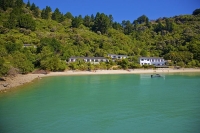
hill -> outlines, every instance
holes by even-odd
[[[116,65],[123,69],[141,67],[138,63],[138,58],[141,56],[148,56],[163,57],[167,60],[171,60],[169,65],[173,65],[175,64],[182,67],[200,67],[200,15],[197,8],[192,15],[184,15],[167,18],[160,18],[150,22],[147,16],[143,15],[133,22],[128,21],[124,21],[120,24],[112,21],[112,15],[107,15],[99,12],[95,15],[87,16],[72,16],[70,12],[63,14],[60,12],[58,8],[51,12],[51,7],[47,6],[41,10],[33,3],[24,3],[23,0],[0,0],[0,75],[5,75],[15,73],[27,73],[37,69],[42,69],[52,71],[61,71],[67,69],[78,69],[82,70],[95,69],[109,69]],[[107,57],[108,54],[114,54],[127,55],[130,57],[124,61],[120,60],[115,62],[101,63],[99,65],[87,64],[82,61],[66,64],[70,56],[101,57]]]

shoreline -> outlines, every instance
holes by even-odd
[[[160,68],[160,69],[153,70],[155,69],[137,69],[119,70],[105,70],[87,71],[72,71],[56,72],[51,72],[48,74],[28,74],[24,75],[18,74],[17,76],[10,78],[12,77],[5,77],[6,81],[0,81],[0,92],[6,92],[6,91],[31,82],[36,79],[40,79],[44,77],[57,76],[64,76],[81,75],[93,75],[110,74],[153,74],[157,73],[161,74],[174,73],[200,73],[200,69],[190,68],[179,69],[165,68]]]

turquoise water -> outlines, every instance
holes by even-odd
[[[200,133],[200,74],[172,74],[164,75],[164,78],[150,78],[149,74],[127,74],[121,75],[96,75],[74,76],[65,76],[44,78],[28,85],[12,90],[11,92],[0,94],[0,133],[134,133]]]

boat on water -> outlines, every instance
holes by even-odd
[[[155,75],[151,75],[151,78],[162,77],[160,74],[153,74]]]

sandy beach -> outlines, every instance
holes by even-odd
[[[151,74],[156,73],[160,74],[169,73],[196,73],[194,72],[200,73],[200,69],[194,69],[190,68],[178,69],[164,68],[166,69],[160,68],[162,69],[155,69],[157,70],[151,69],[138,69],[120,70],[105,70],[87,71],[73,71],[55,72],[51,72],[47,74],[34,74],[20,75],[20,74],[14,77],[9,77],[3,78],[6,80],[4,81],[0,81],[0,91],[2,92],[6,92],[6,90],[20,86],[33,81],[34,79],[41,80],[42,80],[42,78],[50,76],[61,76],[78,75],[89,75],[106,74],[140,74],[147,73]]]

